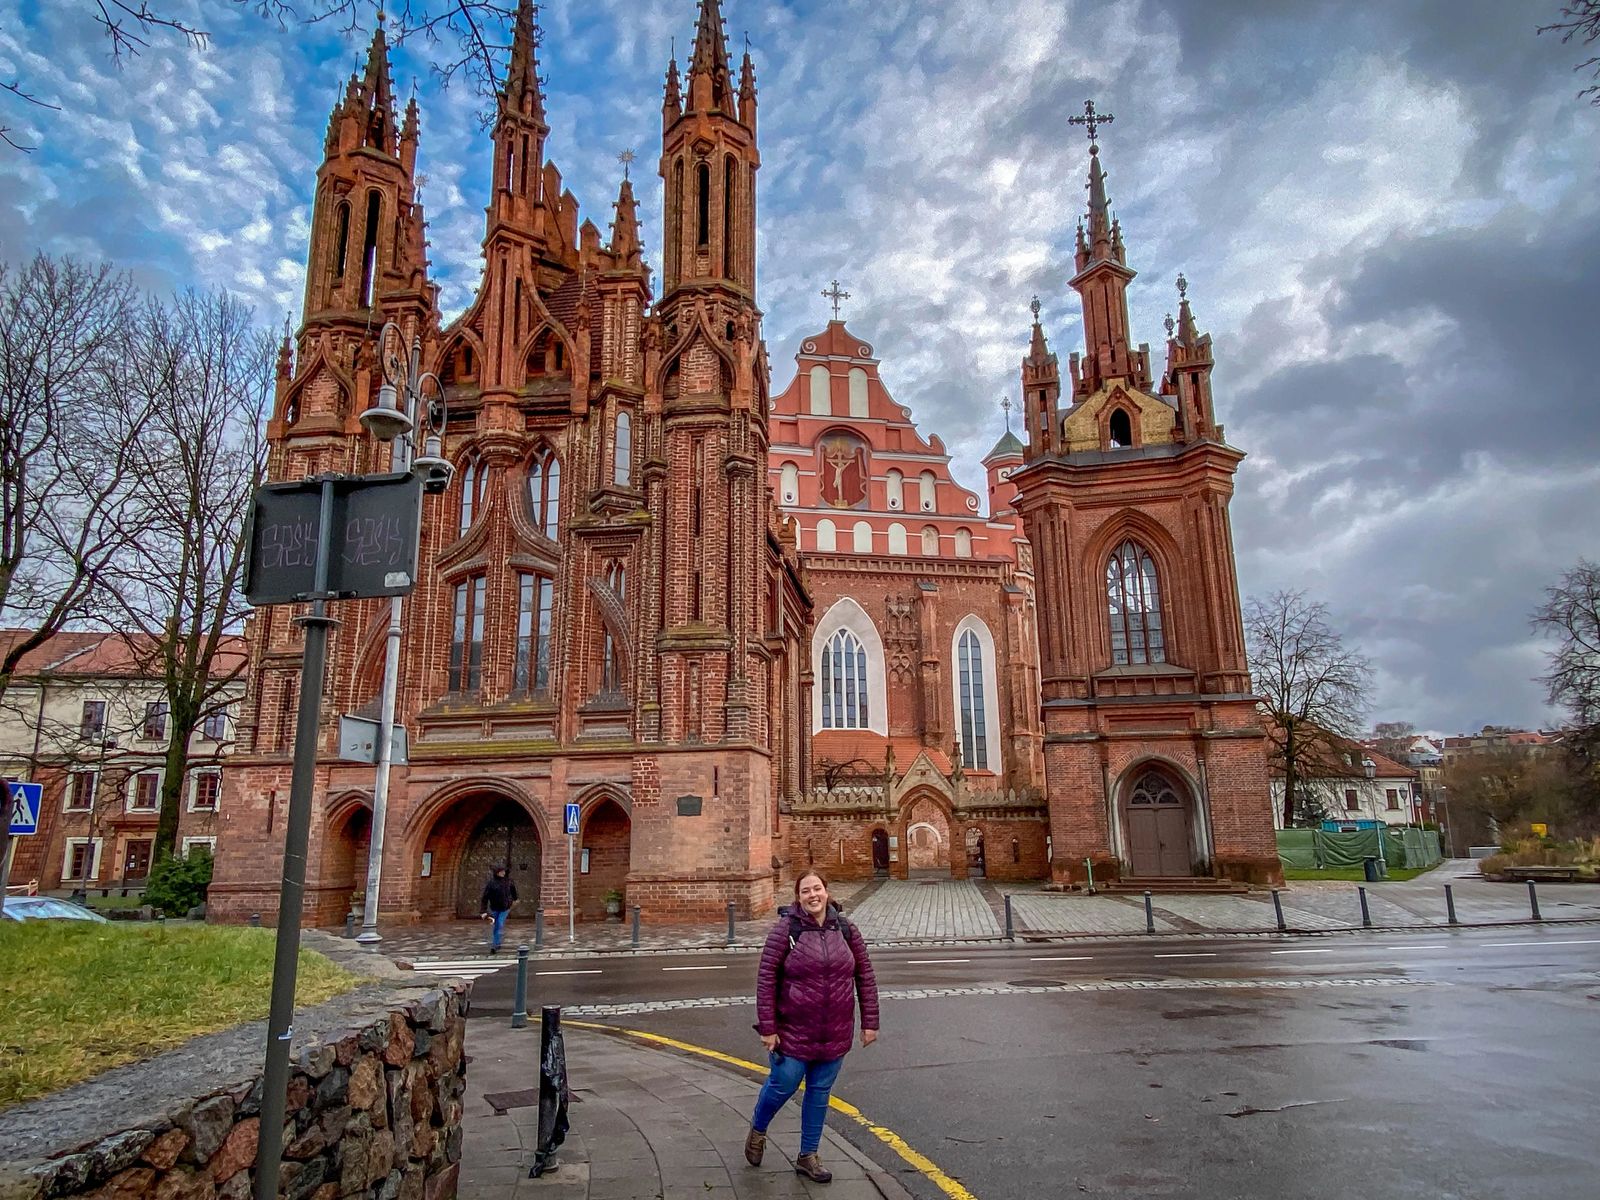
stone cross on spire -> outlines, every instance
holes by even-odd
[[[1013,403],[1010,398],[1009,394],[1005,394],[1002,398],[1001,405],[1005,413],[1005,423],[1007,433],[1010,433],[1010,413],[1013,407]]]
[[[821,295],[831,301],[834,321],[838,320],[841,301],[851,298],[850,292],[841,289],[839,280],[833,279],[830,288],[822,291]]]
[[[1095,108],[1094,101],[1091,99],[1084,102],[1084,115],[1069,117],[1069,123],[1086,127],[1092,153],[1098,153],[1097,138],[1099,126],[1112,123],[1114,119],[1114,115],[1098,113]]]

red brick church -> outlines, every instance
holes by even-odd
[[[1090,350],[1065,399],[1039,325],[1023,369],[1026,445],[1008,432],[988,457],[986,498],[958,486],[938,438],[923,438],[881,381],[871,347],[836,320],[801,345],[794,383],[772,395],[756,291],[757,98],[752,60],[731,66],[717,0],[702,0],[688,68],[667,67],[659,170],[665,185],[660,293],[644,261],[632,185],[624,175],[604,239],[550,162],[531,4],[522,3],[495,125],[482,285],[464,314],[444,325],[429,274],[416,176],[418,105],[396,106],[382,29],[332,114],[316,186],[303,323],[283,348],[270,435],[272,479],[387,469],[390,454],[359,423],[381,383],[373,331],[389,320],[419,340],[449,402],[443,449],[456,471],[448,491],[425,500],[421,579],[406,603],[395,719],[409,730],[409,761],[393,767],[384,853],[384,920],[471,916],[491,866],[509,862],[523,902],[565,914],[564,804],[581,806],[576,910],[596,918],[613,889],[657,919],[763,913],[796,869],[813,862],[840,876],[920,872],[1077,880],[1090,859],[1097,875],[1272,877],[1276,871],[1264,756],[1244,661],[1227,504],[1238,459],[1211,416],[1209,339],[1197,335],[1186,299],[1159,388],[1127,340],[1123,251],[1092,152],[1089,227],[1077,255]],[[251,665],[236,754],[225,774],[212,909],[221,920],[274,913],[301,647],[291,608],[261,608],[248,627]],[[374,769],[336,758],[338,714],[375,716],[382,684],[387,602],[335,604],[307,884],[308,919],[336,923],[364,884]]]

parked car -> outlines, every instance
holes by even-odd
[[[85,907],[67,900],[45,896],[9,896],[5,898],[3,914],[6,919],[14,921],[50,920],[54,919],[77,920],[106,923],[107,918]]]

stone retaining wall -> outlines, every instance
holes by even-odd
[[[454,1200],[462,1145],[466,983],[434,989],[367,987],[297,1015],[279,1192],[289,1200]],[[249,1200],[259,1132],[264,1022],[211,1037],[0,1114],[0,1200],[54,1200],[79,1196],[96,1200]]]

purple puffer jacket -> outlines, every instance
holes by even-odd
[[[780,1054],[808,1061],[827,1061],[843,1057],[852,1046],[856,1000],[859,994],[863,1029],[879,1029],[878,993],[871,963],[860,932],[831,909],[821,927],[806,915],[781,915],[766,940],[757,973],[757,1031],[763,1036],[778,1034]]]

